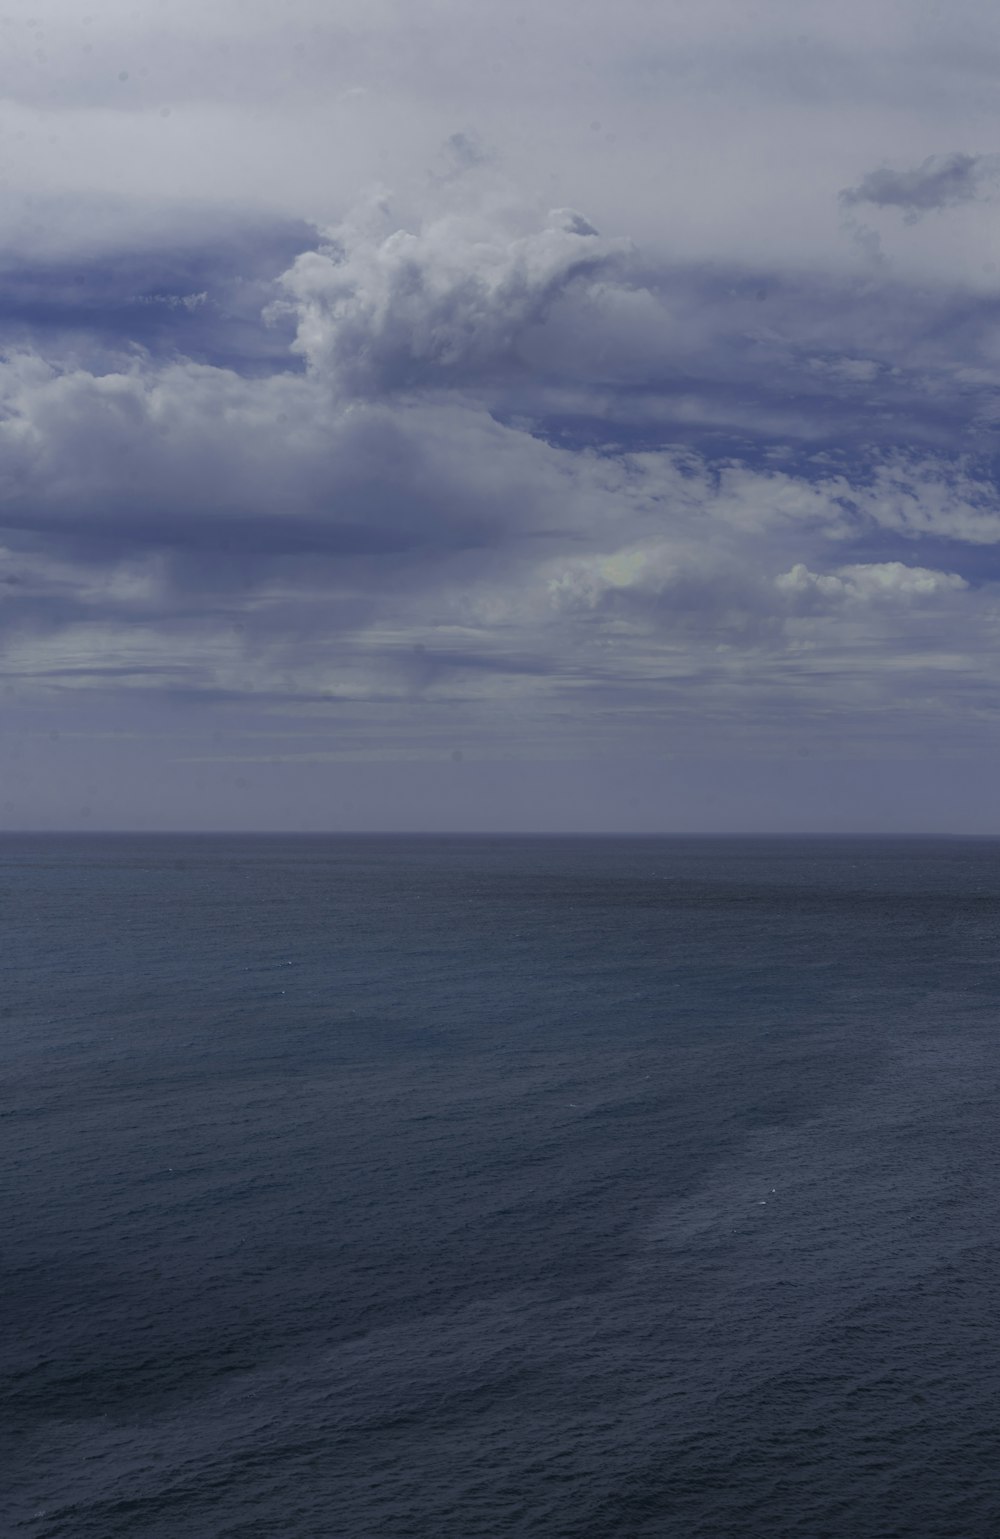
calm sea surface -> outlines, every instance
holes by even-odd
[[[0,1101],[1,1533],[40,1539],[516,1539],[520,1536],[710,1539],[997,1539],[1000,1523],[1000,844],[985,841],[7,837],[0,841]]]

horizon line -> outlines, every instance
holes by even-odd
[[[225,828],[210,829],[188,828],[106,828],[67,827],[63,828],[0,828],[0,838],[43,837],[71,837],[130,838],[134,837],[243,838],[356,838],[559,839],[897,839],[1000,839],[1000,831],[978,832],[911,830],[827,830],[817,829],[761,830],[734,829],[718,830],[614,830],[499,830],[468,828],[456,829],[345,829],[328,828],[306,829],[271,828],[263,829]]]

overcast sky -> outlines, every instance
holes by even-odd
[[[996,481],[1000,389],[1000,9],[984,0],[615,0],[541,0],[212,0],[6,0],[0,30],[0,828],[1000,831],[1000,509]]]

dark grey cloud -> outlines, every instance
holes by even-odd
[[[483,145],[476,134],[457,131],[448,136],[440,153],[437,166],[429,174],[429,180],[432,186],[444,186],[466,176],[470,172],[490,164],[494,157]]]
[[[929,156],[917,168],[898,170],[882,167],[870,172],[854,187],[846,189],[840,193],[841,203],[848,209],[863,205],[902,210],[906,222],[914,222],[927,212],[949,208],[976,200],[989,180],[996,175],[998,156],[954,152],[949,154]]]

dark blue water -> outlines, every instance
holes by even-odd
[[[0,841],[2,973],[2,1449],[6,1512],[0,1532],[40,1539],[309,1539],[662,1536],[763,1539],[992,1538],[1000,1531],[1000,847],[992,842],[9,838]]]

